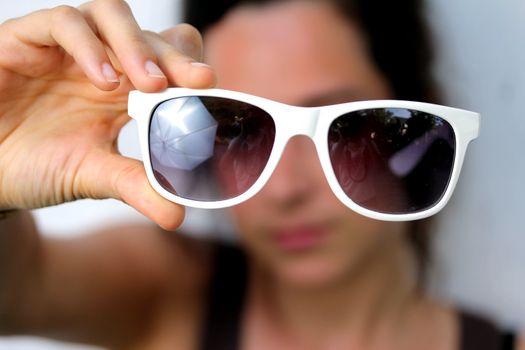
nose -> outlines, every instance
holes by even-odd
[[[279,210],[289,210],[305,204],[309,201],[315,199],[322,187],[324,181],[324,175],[317,154],[314,144],[311,139],[306,136],[295,136],[289,140],[284,150],[280,160],[270,179],[258,194],[268,204]]]

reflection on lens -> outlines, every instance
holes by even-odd
[[[392,214],[404,214],[418,212],[426,209],[438,202],[446,190],[451,176],[455,152],[455,139],[452,126],[440,117],[414,110],[394,108],[355,111],[341,116],[334,120],[330,127],[328,138],[330,157],[333,169],[340,185],[349,198],[357,204],[373,211]]]
[[[268,161],[275,137],[275,126],[272,118],[263,110],[257,107],[243,102],[217,97],[180,97],[163,102],[157,106],[151,119],[149,137],[150,157],[155,177],[161,186],[168,191],[184,198],[202,201],[217,201],[233,198],[247,191],[259,177]]]

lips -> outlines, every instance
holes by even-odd
[[[274,236],[276,245],[282,250],[287,251],[301,251],[314,248],[323,242],[328,234],[328,230],[322,226],[299,226],[297,227],[284,228],[276,231]]]

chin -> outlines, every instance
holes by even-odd
[[[332,257],[326,257],[322,258],[318,257],[306,257],[303,259],[295,259],[292,261],[281,262],[277,269],[276,273],[280,282],[291,287],[315,289],[326,287],[337,283],[343,279],[345,274],[342,262]]]

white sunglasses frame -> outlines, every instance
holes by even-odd
[[[317,107],[299,107],[285,104],[264,98],[231,90],[212,89],[169,88],[159,93],[144,93],[137,90],[129,92],[128,115],[137,121],[141,151],[147,176],[152,187],[165,198],[181,205],[205,209],[215,209],[233,206],[245,201],[254,196],[266,183],[275,169],[289,139],[297,135],[305,135],[313,140],[324,172],[330,188],[339,200],[352,210],[369,218],[386,221],[405,221],[416,220],[431,216],[440,211],[450,199],[458,180],[468,144],[479,136],[480,115],[477,113],[445,106],[427,103],[396,100],[374,100],[353,102]],[[445,192],[437,203],[424,210],[406,214],[394,214],[378,212],[362,207],[351,200],[345,193],[338,182],[330,161],[327,138],[329,127],[333,120],[342,115],[354,111],[373,108],[402,108],[416,110],[438,116],[448,122],[453,128],[456,143],[453,168],[450,180]],[[258,107],[265,111],[273,118],[276,130],[274,144],[267,163],[259,178],[247,191],[231,199],[205,202],[183,198],[171,193],[162,187],[155,178],[151,163],[149,148],[149,135],[150,121],[154,111],[160,103],[175,98],[193,96],[221,97],[241,101]],[[301,118],[301,123],[296,122]]]

